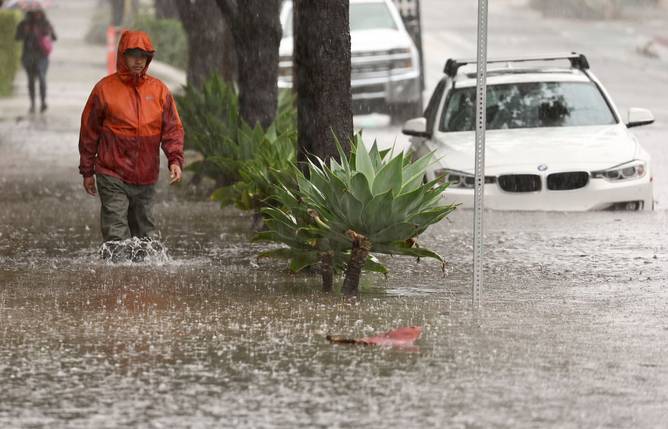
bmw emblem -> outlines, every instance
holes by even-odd
[[[547,170],[548,168],[549,167],[545,164],[542,164],[538,165],[537,169],[542,172]]]

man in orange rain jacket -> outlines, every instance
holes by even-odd
[[[104,78],[95,85],[82,114],[79,144],[80,160],[79,172],[83,177],[83,186],[86,192],[94,197],[99,192],[101,203],[101,228],[104,241],[117,241],[132,237],[149,238],[155,227],[151,211],[152,203],[155,192],[154,186],[158,179],[160,160],[159,150],[161,145],[168,160],[171,184],[180,182],[182,173],[184,133],[174,100],[168,89],[160,80],[145,74],[155,51],[147,34],[139,31],[127,31],[122,34],[119,44],[117,59],[117,72]]]

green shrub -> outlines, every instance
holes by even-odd
[[[254,241],[271,241],[288,245],[290,248],[280,248],[262,252],[258,257],[275,257],[289,260],[289,267],[291,271],[298,272],[306,268],[319,266],[323,284],[323,290],[330,292],[333,288],[333,274],[345,270],[347,263],[350,258],[350,247],[348,243],[329,240],[326,233],[318,224],[317,214],[309,205],[305,204],[297,184],[291,183],[304,176],[293,163],[285,174],[292,179],[287,183],[280,179],[275,182],[272,197],[277,203],[272,206],[268,206],[262,209],[266,229],[255,234]],[[387,274],[387,268],[378,261],[374,255],[369,254],[364,267],[365,271]]]
[[[296,160],[296,152],[295,148],[296,138],[296,132],[287,132],[280,135],[272,128],[265,133],[258,127],[248,136],[254,140],[249,146],[254,148],[253,157],[239,164],[239,180],[234,184],[220,188],[213,193],[212,199],[220,202],[222,206],[233,204],[243,210],[252,210],[258,214],[262,207],[275,205],[273,197],[274,192],[273,185],[278,181],[296,183],[290,169],[291,165]]]
[[[455,209],[455,205],[440,205],[441,196],[447,185],[434,180],[423,184],[425,169],[432,161],[431,154],[414,161],[400,153],[394,157],[389,151],[380,152],[375,144],[368,151],[358,135],[352,146],[352,153],[348,158],[339,146],[340,163],[332,159],[328,165],[322,161],[308,163],[308,178],[294,168],[298,183],[296,194],[284,185],[275,191],[283,207],[263,209],[268,230],[260,233],[257,238],[284,243],[301,253],[290,257],[303,259],[303,264],[313,264],[319,256],[329,255],[336,264],[345,248],[349,255],[343,289],[348,294],[357,293],[361,271],[369,266],[369,255],[375,253],[435,258],[442,261],[441,257],[431,250],[417,246],[417,237],[431,225],[441,220]],[[286,256],[290,254],[289,250],[279,250]]]
[[[185,131],[185,149],[196,151],[202,155],[202,160],[190,164],[187,168],[199,176],[211,177],[219,187],[233,184],[239,180],[239,161],[250,159],[252,147],[239,144],[239,130],[240,126],[238,104],[238,97],[233,87],[229,86],[218,75],[214,75],[199,89],[189,86],[185,87],[182,95],[175,95],[179,112]]]
[[[211,197],[223,205],[235,204],[238,208],[258,212],[261,207],[271,204],[273,185],[279,178],[285,182],[290,181],[285,175],[296,156],[296,111],[294,107],[294,98],[290,92],[281,92],[279,96],[278,112],[274,122],[266,131],[258,126],[252,128],[239,117],[238,96],[233,87],[227,84],[217,75],[213,75],[199,90],[188,85],[182,95],[175,95],[185,130],[185,148],[199,152],[203,158],[187,166],[198,175],[212,178],[219,187]]]
[[[282,92],[279,97],[279,112],[274,122],[265,133],[259,126],[252,130],[243,122],[240,127],[237,141],[252,150],[250,157],[238,163],[238,179],[234,184],[220,188],[213,193],[212,199],[220,202],[222,206],[233,204],[243,210],[251,210],[258,214],[262,207],[277,205],[274,195],[274,184],[280,182],[295,187],[297,183],[291,168],[296,159],[297,132],[296,127],[296,111],[293,105],[294,98],[290,92]]]
[[[0,10],[0,96],[7,96],[12,93],[13,83],[16,74],[20,64],[21,45],[15,41],[16,28],[21,18],[20,12],[12,10]]]
[[[187,68],[188,55],[187,40],[186,34],[180,21],[173,19],[159,19],[144,15],[140,15],[135,21],[133,27],[138,30],[145,31],[151,39],[156,50],[156,59],[184,70]]]

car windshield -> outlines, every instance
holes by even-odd
[[[384,3],[354,3],[350,5],[350,30],[353,31],[379,29],[397,29],[396,24],[386,4]]]
[[[350,4],[350,31],[368,30],[377,29],[397,29],[397,26],[387,6],[384,2],[372,2],[368,3],[354,3]],[[293,33],[293,24],[292,7],[286,14],[286,20],[283,27],[283,37],[291,37]]]
[[[582,126],[616,124],[616,119],[598,88],[591,82],[529,82],[487,86],[487,130],[528,128]],[[442,114],[439,129],[444,132],[473,131],[475,124],[475,114],[474,109],[476,93],[476,87],[453,89],[448,97],[447,105]]]

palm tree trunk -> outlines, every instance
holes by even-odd
[[[342,291],[346,295],[356,295],[359,291],[359,284],[361,273],[371,248],[371,243],[365,236],[350,230],[346,234],[353,239],[350,260],[347,267]]]
[[[281,0],[217,0],[218,5],[232,34],[236,48],[237,57],[240,116],[252,127],[258,124],[265,130],[272,124],[276,116],[278,93],[277,81],[278,75],[279,47],[282,33],[280,19]]]
[[[224,62],[235,49],[234,44],[225,39],[225,33],[229,30],[221,12],[217,5],[209,0],[193,0],[189,1],[173,0],[173,5],[177,8],[180,19],[187,36],[189,52],[187,70],[187,84],[201,89],[205,81],[210,78],[213,73],[222,73],[229,66]],[[231,83],[228,79],[226,82]]]
[[[252,219],[251,230],[254,231],[258,232],[263,230],[265,226],[264,221],[262,214],[259,209],[255,209]]]
[[[333,252],[324,252],[320,254],[321,260],[321,271],[323,291],[326,292],[331,292],[333,289]]]
[[[293,4],[293,21],[295,25],[293,62],[294,68],[294,87],[297,93],[298,119],[298,158],[301,163],[316,156],[328,162],[330,157],[338,158],[335,137],[339,140],[348,153],[350,146],[350,140],[353,134],[351,81],[351,47],[349,13],[349,0],[330,0],[326,1],[304,0],[295,0]]]

